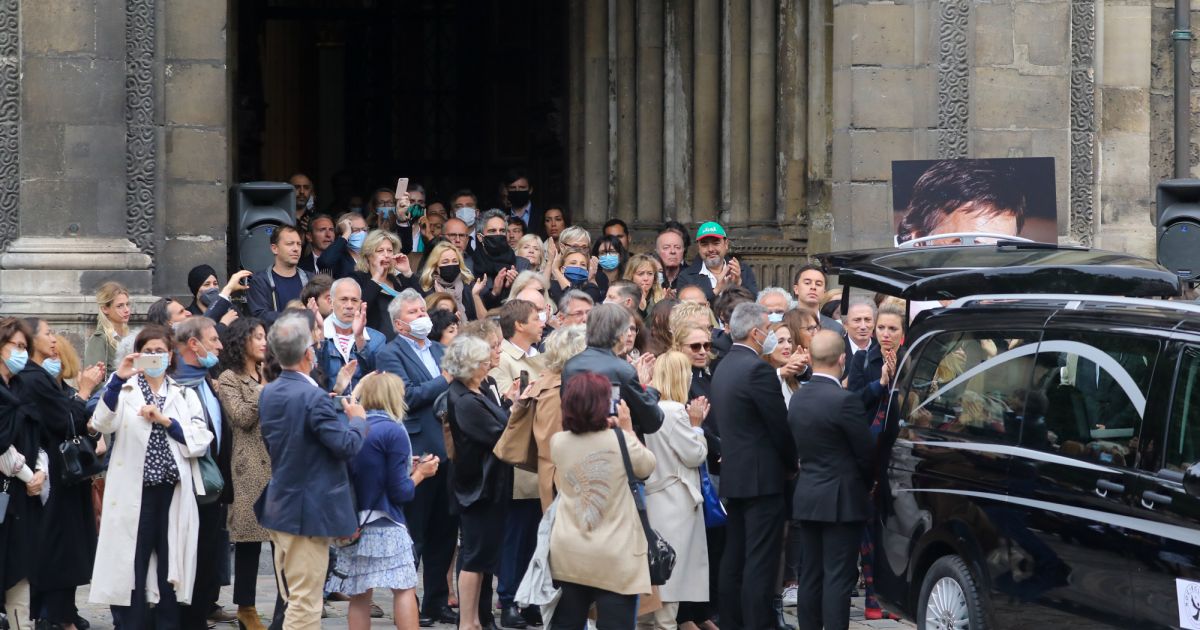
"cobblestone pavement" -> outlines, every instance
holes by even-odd
[[[275,584],[271,569],[269,552],[264,550],[258,578],[258,613],[268,619],[273,610],[275,594]],[[111,614],[108,608],[87,603],[88,589],[82,586],[76,595],[81,613],[90,623],[93,630],[109,630],[113,628]],[[867,620],[863,619],[862,598],[855,598],[852,602],[850,629],[857,630],[888,628],[914,628],[914,624],[906,622],[889,620]],[[376,591],[375,601],[385,612],[386,618],[373,620],[372,628],[385,628],[394,627],[391,621],[391,593],[387,591]],[[322,627],[332,629],[348,628],[346,617],[348,603],[330,603],[333,616],[323,620]],[[236,607],[232,605],[232,587],[224,587],[219,601],[227,611],[236,612]],[[785,616],[794,624],[795,607],[785,608]],[[238,624],[218,625],[216,630],[231,629],[236,630]],[[437,625],[437,629],[454,629],[452,625]]]

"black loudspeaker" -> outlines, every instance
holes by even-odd
[[[1179,275],[1184,281],[1195,281],[1200,272],[1200,179],[1175,179],[1160,182],[1157,189],[1157,259],[1160,264]]]
[[[249,182],[235,185],[231,191],[236,229],[237,264],[256,273],[273,266],[274,258],[270,248],[270,238],[276,228],[285,225],[295,226],[295,189],[291,184],[284,182]]]

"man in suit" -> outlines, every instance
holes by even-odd
[[[377,352],[375,359],[376,370],[400,375],[405,385],[405,401],[408,409],[404,424],[410,436],[413,455],[435,455],[446,461],[447,455],[442,426],[433,409],[435,400],[448,389],[452,377],[441,368],[444,346],[428,339],[433,324],[426,312],[425,301],[421,294],[410,288],[400,293],[389,305],[389,313],[397,336]],[[450,513],[447,476],[448,468],[442,467],[434,477],[417,486],[415,498],[404,508],[417,560],[424,563],[424,600],[421,607],[423,623],[430,620],[456,624],[459,616],[447,605],[448,591],[445,577],[449,569],[457,540],[458,519]]]
[[[367,430],[364,408],[345,400],[341,404],[348,422],[338,416],[331,397],[308,376],[317,359],[312,346],[312,320],[301,313],[281,315],[272,327],[267,339],[283,370],[278,378],[264,387],[259,404],[261,430],[271,461],[272,475],[269,484],[255,504],[255,514],[273,541],[277,583],[288,604],[283,626],[288,630],[321,628],[322,592],[328,567],[330,538],[352,535],[359,524],[349,486],[347,463],[361,449]]]
[[[868,513],[868,502],[871,477],[871,454],[874,442],[867,425],[863,420],[866,416],[860,397],[841,388],[840,381],[845,361],[844,342],[837,333],[823,329],[814,336],[810,348],[813,371],[812,380],[793,395],[787,418],[801,463],[793,499],[793,519],[799,521],[802,546],[797,613],[800,630],[834,630],[847,628],[851,592],[856,583],[859,547]]]
[[[696,234],[698,256],[697,260],[685,269],[681,275],[679,288],[690,285],[697,286],[703,290],[710,304],[730,286],[741,285],[754,294],[758,292],[757,283],[752,269],[749,265],[743,266],[738,259],[730,255],[728,239],[724,228],[719,223],[711,221],[700,225]]]
[[[309,229],[305,235],[306,247],[302,255],[299,267],[310,275],[314,275],[320,272],[317,262],[323,252],[331,246],[335,238],[334,220],[327,214],[318,214],[312,218],[309,224]]]
[[[811,311],[820,313],[820,301],[826,290],[826,277],[824,272],[819,266],[808,264],[801,267],[794,275],[793,292],[798,302]],[[820,315],[820,324],[822,329],[835,331],[840,335],[844,335],[845,331],[841,322],[824,315]]]
[[[525,233],[538,234],[542,239],[546,238],[546,232],[543,219],[543,211],[539,208],[535,208],[531,202],[533,187],[526,172],[522,169],[516,168],[510,170],[505,174],[503,183],[508,209],[508,215],[520,219],[525,225]]]
[[[770,329],[766,308],[750,301],[737,305],[730,316],[729,331],[733,345],[713,374],[710,395],[711,413],[717,418],[723,453],[720,493],[727,506],[726,546],[721,562],[719,605],[722,628],[761,630],[775,627],[776,621],[771,601],[778,590],[777,578],[783,528],[786,517],[785,480],[795,474],[797,467],[795,446],[787,425],[787,408],[780,392],[776,371],[761,357],[773,351],[778,342]]]

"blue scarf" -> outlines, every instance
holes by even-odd
[[[176,369],[172,376],[182,386],[195,389],[200,400],[204,406],[211,422],[214,435],[215,452],[219,452],[221,448],[221,437],[223,418],[219,401],[207,381],[208,369],[188,364],[181,357],[177,356]]]

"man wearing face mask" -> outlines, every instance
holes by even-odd
[[[385,229],[391,231],[396,231],[398,223],[398,199],[391,188],[379,188],[374,191],[368,204],[365,216],[369,229]]]
[[[234,617],[217,606],[223,575],[229,575],[229,536],[226,523],[227,506],[232,503],[233,485],[231,481],[232,427],[224,420],[222,404],[209,372],[218,362],[219,354],[223,348],[214,321],[206,317],[198,316],[185,319],[174,327],[178,358],[172,378],[181,385],[193,390],[200,400],[205,422],[214,437],[209,449],[226,483],[217,502],[198,506],[199,518],[196,571],[191,604],[180,606],[181,628],[207,629],[209,618],[233,621]]]
[[[505,214],[498,210],[489,210],[482,215],[480,222],[483,228],[478,234],[478,244],[471,259],[471,272],[477,279],[486,276],[488,284],[482,296],[485,306],[490,309],[499,306],[507,296],[509,288],[519,272],[529,268],[528,260],[517,257],[507,241],[507,222]]]
[[[362,298],[362,289],[354,278],[343,278],[334,281],[330,290],[333,308],[323,323],[324,341],[318,349],[318,359],[327,381],[321,385],[331,392],[341,368],[352,361],[357,361],[357,368],[345,391],[332,393],[342,395],[351,392],[360,379],[373,370],[375,356],[385,343],[384,333],[366,326],[367,307]]]
[[[401,242],[401,251],[406,254],[417,253],[424,251],[425,242],[422,235],[421,220],[427,212],[426,189],[420,184],[412,181],[409,185],[405,195],[400,195],[400,203],[397,209],[397,222],[395,230]]]
[[[537,234],[544,239],[546,235],[542,210],[534,208],[531,202],[533,189],[528,176],[524,169],[511,169],[505,175],[503,183],[509,216],[520,219],[525,225],[525,232]]]
[[[454,194],[452,201],[454,215],[450,218],[460,220],[466,227],[467,238],[464,245],[459,247],[460,251],[475,250],[475,229],[478,217],[478,198],[470,189],[461,189]],[[445,227],[449,228],[449,222]]]
[[[362,216],[356,213],[345,213],[338,217],[337,224],[338,236],[325,252],[318,259],[317,264],[320,269],[327,269],[335,279],[352,276],[355,270],[356,264],[369,229],[366,221]]]
[[[376,370],[399,375],[404,382],[407,410],[404,425],[411,438],[413,455],[436,455],[444,461],[447,457],[442,427],[433,410],[434,401],[449,388],[451,376],[441,368],[444,347],[428,338],[433,325],[426,312],[425,299],[415,289],[406,289],[393,299],[388,309],[397,336],[376,353]],[[440,468],[436,476],[418,485],[414,499],[404,508],[418,563],[424,564],[424,600],[421,607],[421,619],[456,624],[459,616],[447,604],[448,592],[446,577],[457,540],[458,519],[449,512],[448,468]]]
[[[696,236],[698,259],[682,272],[679,287],[695,285],[703,289],[710,303],[720,294],[733,285],[741,285],[753,293],[757,293],[757,284],[753,271],[749,265],[742,265],[738,259],[729,254],[729,244],[725,229],[718,222],[704,222],[697,231]]]
[[[774,351],[777,341],[769,323],[767,310],[761,305],[748,302],[736,305],[729,319],[729,333],[734,345],[713,372],[710,393],[710,415],[716,416],[722,444],[721,480],[719,491],[727,507],[726,544],[721,563],[719,590],[719,608],[722,625],[750,628],[772,628],[776,626],[773,605],[786,509],[785,496],[786,480],[798,471],[796,447],[787,422],[787,409],[779,392],[779,381],[774,370],[762,357]]]

